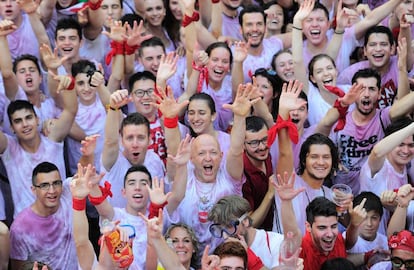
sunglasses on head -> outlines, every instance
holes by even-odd
[[[393,256],[392,258],[391,256],[391,260],[393,267],[400,268],[404,265],[407,270],[414,270],[414,260],[404,260],[398,257]]]

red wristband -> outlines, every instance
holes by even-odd
[[[201,93],[203,85],[204,80],[205,81],[207,86],[208,86],[208,71],[207,67],[204,66],[204,67],[197,66],[193,60],[192,64],[192,68],[200,72],[199,78],[197,86],[197,93]]]
[[[71,81],[69,85],[68,84],[67,90],[73,90],[75,86],[75,78],[71,76],[70,75]]]
[[[89,195],[88,197],[92,205],[98,205],[102,203],[108,196],[112,197],[112,193],[110,189],[111,189],[111,184],[105,180],[104,187],[100,186],[99,187],[101,191],[102,195],[99,197],[92,197]]]
[[[86,198],[82,199],[78,199],[73,197],[72,200],[73,209],[78,211],[82,211],[86,209]]]
[[[111,46],[111,50],[108,53],[105,59],[105,63],[109,66],[112,60],[112,57],[116,55],[123,55],[124,53],[124,42],[111,41],[110,46]]]
[[[278,131],[283,128],[287,128],[288,130],[288,134],[290,138],[293,143],[297,144],[299,139],[298,131],[296,125],[292,122],[290,117],[286,120],[282,119],[279,114],[276,122],[268,131],[268,143],[267,143],[269,147],[271,146],[276,138]]]
[[[247,249],[248,261],[248,265],[247,269],[252,270],[257,270],[261,269],[264,265],[261,259],[249,248]]]
[[[148,218],[150,219],[154,217],[158,217],[159,211],[159,209],[163,209],[168,203],[167,201],[160,205],[150,202],[149,211],[149,213]]]
[[[178,125],[178,116],[177,116],[173,118],[168,118],[164,117],[164,127],[169,128],[176,128]]]
[[[124,45],[125,51],[125,55],[130,55],[134,54],[139,47],[138,45],[132,46],[128,45],[126,41]]]
[[[182,22],[182,26],[185,27],[189,25],[190,23],[195,22],[199,20],[199,13],[196,11],[194,11],[191,17],[185,14],[183,19]]]
[[[346,116],[349,106],[343,107],[338,99],[337,99],[334,104],[333,107],[337,109],[339,114],[339,116],[336,127],[334,129],[335,132],[343,129],[346,123]]]
[[[88,5],[91,10],[97,10],[101,7],[103,0],[100,0],[96,3],[94,3],[88,2]]]

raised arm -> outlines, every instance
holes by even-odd
[[[63,110],[60,116],[54,123],[49,132],[48,138],[54,141],[59,142],[63,141],[65,137],[69,134],[71,126],[74,122],[78,107],[78,103],[76,91],[72,88],[70,89],[74,83],[72,77],[66,76],[50,74],[54,77],[52,78],[60,83],[57,88],[57,93],[62,96],[63,106]]]
[[[391,152],[394,148],[401,144],[406,138],[414,134],[414,122],[406,127],[400,130],[395,132],[384,138],[374,146],[368,158],[368,162],[371,172],[372,177],[382,168],[387,154]]]
[[[405,14],[400,18],[400,30],[398,38],[398,40],[399,44],[402,39],[409,40],[411,41],[412,39],[411,27],[412,25],[411,23],[407,21]],[[411,48],[411,43],[410,46],[405,46],[406,60],[406,71],[410,72],[414,63],[414,53]]]
[[[246,117],[250,114],[251,106],[261,98],[257,97],[256,88],[253,88],[251,84],[243,85],[240,84],[235,98],[233,104],[226,104],[222,106],[225,108],[230,109],[234,112],[233,124],[230,141],[230,147],[227,153],[226,162],[226,167],[227,171],[232,178],[240,180],[242,179],[244,169],[243,162],[243,153],[246,129]]]
[[[314,0],[305,0],[300,6],[298,11],[295,15],[293,19],[292,34],[292,56],[294,64],[294,72],[296,79],[303,83],[304,87],[303,86],[303,91],[308,95],[308,81],[306,68],[305,64],[303,60],[303,32],[302,34],[303,21],[308,17],[312,10],[314,6]]]
[[[101,102],[104,107],[108,104],[109,104],[110,98],[110,94],[111,94],[108,89],[105,85],[105,81],[104,74],[103,75],[104,70],[101,64],[98,64],[98,71],[95,71],[91,78],[91,87],[97,88],[96,89],[98,94]]]
[[[105,16],[100,7],[102,2],[102,0],[88,0],[89,7],[84,11],[88,19],[88,23],[83,28],[83,34],[87,40],[95,40],[102,32],[102,28],[104,24]]]
[[[232,67],[231,71],[232,85],[232,93],[233,99],[235,98],[237,93],[238,87],[239,85],[244,83],[243,63],[246,58],[248,54],[248,46],[250,45],[244,42],[240,41],[241,42],[235,42],[234,48],[233,59]]]
[[[394,102],[389,112],[390,117],[392,121],[405,116],[413,111],[414,97],[414,92],[410,92],[410,93],[406,95],[400,99],[395,101]]]
[[[272,178],[274,178],[273,174],[269,179],[268,191],[266,193],[259,207],[250,214],[250,218],[252,219],[252,227],[256,228],[262,224],[274,201],[275,191]]]
[[[121,113],[120,108],[131,100],[128,94],[128,90],[122,89],[124,90],[118,90],[111,94],[110,98],[109,107],[106,118],[105,125],[105,136],[103,149],[102,156],[102,162],[105,170],[109,171],[115,163],[118,157],[119,151],[119,133]]]
[[[408,204],[409,206],[410,201],[414,199],[414,188],[410,184],[406,184],[399,188],[397,195],[398,200],[398,204],[389,222],[387,230],[387,237],[391,236],[394,232],[398,232],[406,228],[407,210]]]
[[[17,27],[12,21],[8,20],[2,20],[0,23],[0,46],[3,50],[0,50],[0,68],[6,95],[9,100],[14,100],[19,87],[15,73],[13,71],[13,65],[7,38],[7,35],[15,31]]]
[[[403,38],[399,39],[397,48],[398,60],[398,86],[397,99],[401,99],[405,96],[410,92],[410,88],[407,70],[407,53],[408,48],[411,48],[411,46],[407,46],[407,40],[404,36]]]
[[[346,250],[348,250],[352,248],[356,243],[358,239],[359,233],[359,227],[361,224],[365,219],[367,215],[367,212],[364,206],[367,199],[365,198],[364,197],[359,205],[355,206],[355,208],[353,208],[353,204],[351,203],[349,207],[348,212],[350,216],[350,223],[346,231],[346,237],[345,244]]]
[[[166,55],[162,55],[158,69],[156,78],[156,82],[157,86],[161,89],[166,89],[167,85],[167,80],[172,77],[175,73],[177,68],[178,55],[174,52],[171,52]]]
[[[358,40],[364,37],[366,31],[373,26],[374,26],[381,22],[384,18],[390,14],[390,11],[394,10],[402,1],[403,0],[391,0],[385,2],[380,6],[371,11],[366,17],[355,24],[355,36],[357,40]]]

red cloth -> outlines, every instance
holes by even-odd
[[[111,50],[108,53],[105,59],[105,63],[109,66],[112,60],[113,56],[118,55],[124,54],[124,43],[122,42],[111,41],[110,46],[111,46]]]
[[[336,100],[333,107],[337,109],[339,113],[339,116],[336,127],[334,129],[335,132],[339,131],[343,129],[346,123],[346,116],[349,106],[343,107],[340,102],[339,100]],[[345,94],[343,90],[337,87],[333,86],[325,85],[325,88],[332,93],[338,96],[338,97],[342,97],[346,95]]]
[[[184,17],[182,21],[182,26],[184,27],[188,26],[191,22],[195,22],[199,20],[199,13],[196,11],[194,11],[191,17],[187,15],[184,15]]]
[[[89,195],[88,197],[92,205],[98,205],[102,203],[108,196],[112,197],[113,195],[111,191],[111,184],[107,181],[105,181],[104,186],[105,187],[99,186],[102,194],[100,197],[92,197]]]
[[[302,240],[302,246],[301,244],[302,250],[300,256],[304,261],[304,270],[320,270],[321,266],[326,260],[341,257],[346,258],[347,254],[346,253],[344,240],[342,236],[339,231],[334,245],[334,250],[330,251],[328,255],[326,255],[319,250],[313,243],[312,238],[310,232],[307,231],[305,235]]]
[[[263,172],[253,164],[251,162],[245,152],[243,154],[244,173],[246,177],[246,181],[243,185],[242,190],[243,197],[248,201],[253,211],[257,209],[260,205],[264,197],[268,190],[269,186],[269,177],[273,174],[273,170],[271,158],[270,153],[268,157],[264,162],[265,162],[266,173]],[[258,229],[263,229],[267,231],[272,231],[273,225],[273,218],[274,204],[273,202],[262,224],[258,226]]]
[[[296,144],[298,143],[299,137],[298,131],[296,126],[291,120],[290,115],[287,120],[283,120],[279,115],[276,122],[268,131],[268,141],[267,145],[270,147],[273,143],[276,138],[278,131],[283,128],[287,128],[289,136],[292,142]]]
[[[392,249],[405,250],[410,252],[414,252],[414,238],[413,233],[407,230],[403,230],[398,233],[391,236],[390,237],[388,242],[390,249]]]
[[[197,88],[197,93],[201,93],[202,89],[203,83],[205,80],[207,87],[208,85],[208,71],[207,67],[202,67],[196,66],[195,62],[193,60],[192,67],[193,69],[199,71],[200,73]]]

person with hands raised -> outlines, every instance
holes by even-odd
[[[388,237],[392,236],[394,232],[398,232],[403,230],[407,228],[407,229],[412,230],[414,227],[413,219],[414,213],[413,209],[414,209],[412,201],[414,198],[414,189],[411,184],[407,184],[402,186],[396,191],[391,191],[395,196],[396,206],[394,211],[389,222],[387,229],[387,233]]]

